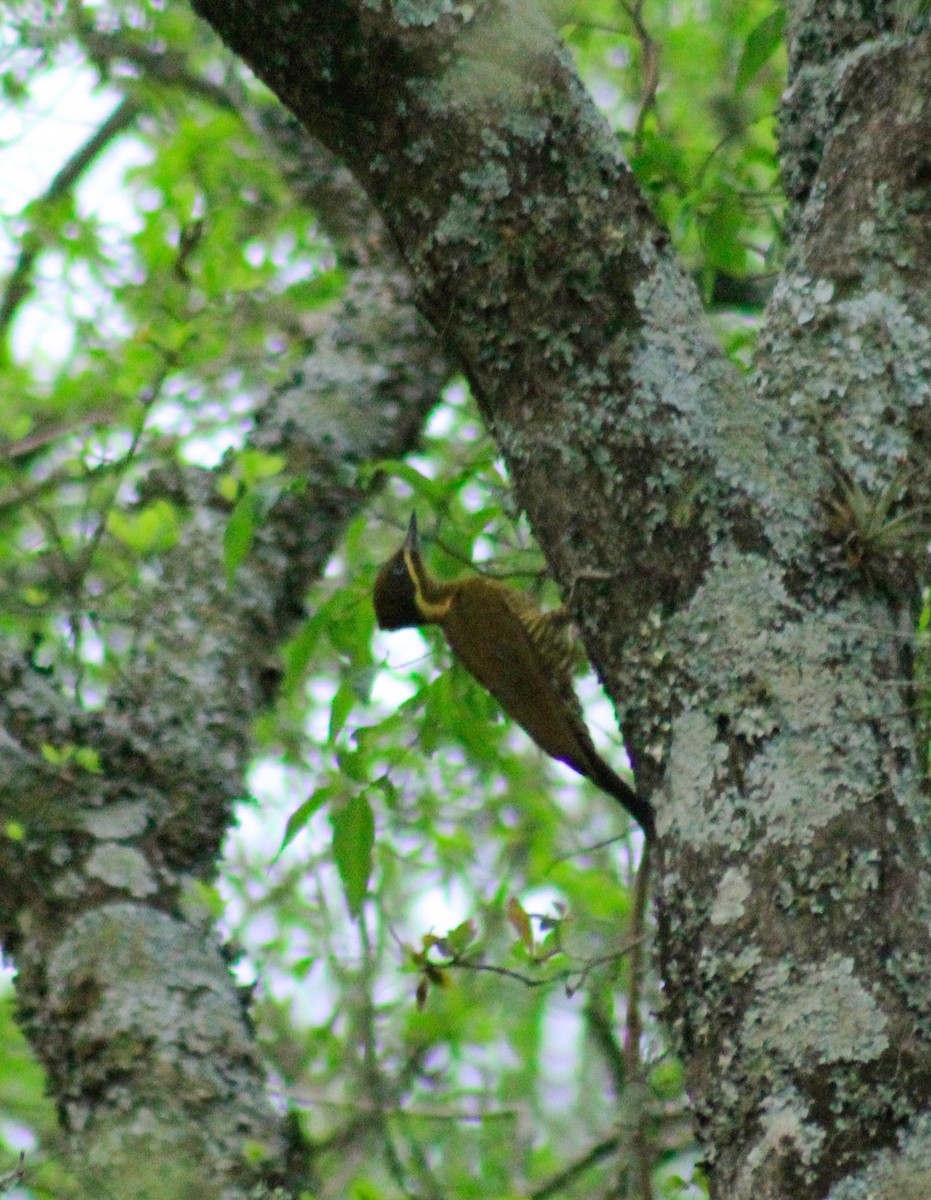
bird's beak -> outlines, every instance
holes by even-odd
[[[405,549],[412,553],[419,553],[419,542],[416,513],[412,513],[409,524],[406,538],[404,544]]]

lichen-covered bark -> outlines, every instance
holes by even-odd
[[[931,1011],[922,982],[931,951],[925,811],[907,695],[911,562],[874,517],[926,502],[928,232],[928,41],[883,4],[794,4],[790,13],[794,94],[786,107],[786,180],[796,206],[788,268],[774,294],[754,380],[742,380],[725,364],[703,321],[696,298],[535,4],[447,0],[287,2],[196,0],[195,6],[312,131],[354,168],[397,238],[421,307],[463,362],[484,413],[507,456],[516,490],[557,577],[572,593],[592,658],[621,707],[641,786],[660,783],[660,946],[669,1020],[679,1039],[711,1167],[714,1195],[734,1200],[903,1194],[928,1154],[923,1112],[931,1095]]]
[[[840,99],[840,79],[852,56],[856,57],[864,46],[894,30],[905,6],[892,0],[792,0],[787,5],[787,39],[789,55],[789,78],[780,113],[780,143],[782,175],[786,193],[793,206],[790,210],[790,222],[807,198],[827,140],[831,137]]]
[[[284,496],[267,515],[233,588],[226,587],[221,545],[229,508],[219,499],[214,473],[192,469],[154,474],[144,483],[145,495],[169,495],[186,514],[181,539],[135,596],[135,653],[103,710],[89,714],[19,655],[0,657],[0,807],[8,835],[0,840],[0,942],[17,967],[19,1017],[48,1076],[78,1170],[90,1195],[257,1196],[277,1182],[295,1194],[305,1185],[299,1172],[288,1171],[289,1140],[281,1114],[272,1106],[245,1008],[209,922],[184,908],[183,891],[192,879],[211,877],[248,761],[252,722],[275,691],[277,648],[303,614],[305,596],[364,497],[355,485],[358,463],[410,452],[450,369],[410,304],[406,280],[394,270],[380,226],[356,184],[318,148],[299,145],[276,118],[259,116],[286,157],[300,148],[304,170],[313,167],[323,203],[358,218],[353,232],[335,230],[345,261],[357,265],[341,305],[316,340],[305,369],[260,408],[251,444],[283,456],[308,487]],[[100,773],[86,755],[54,766],[42,750],[67,746],[96,752]]]
[[[693,1061],[718,1079],[702,1108],[736,1194],[900,1195],[890,1180],[923,1171],[929,1145],[921,1116],[929,1101],[928,1002],[917,964],[928,960],[929,872],[925,847],[928,811],[914,750],[928,741],[909,709],[915,581],[908,552],[896,543],[894,522],[928,501],[927,445],[931,364],[927,166],[931,119],[928,35],[875,41],[876,26],[859,45],[839,44],[814,11],[796,8],[796,71],[832,76],[831,118],[796,219],[787,264],[768,311],[755,378],[760,404],[777,402],[790,503],[769,522],[781,572],[776,592],[771,568],[750,582],[746,602],[770,608],[770,633],[754,661],[731,645],[743,669],[720,689],[742,703],[723,706],[728,722],[727,752],[745,778],[742,844],[752,852],[716,890],[729,917],[703,936],[682,983],[687,994],[699,993],[707,1010],[686,1003],[681,1012],[700,1030],[719,1026]],[[826,539],[827,503],[843,503],[844,488],[866,507],[849,529],[843,554]],[[734,1154],[721,1139],[755,1088],[768,1099],[744,1111],[749,1143]],[[708,633],[726,655],[731,633],[715,622]],[[687,906],[696,878],[685,872],[681,892]],[[693,930],[688,920],[672,936],[682,945]],[[792,613],[782,608],[790,584]],[[747,939],[747,918],[760,932]]]

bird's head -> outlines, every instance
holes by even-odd
[[[379,572],[374,587],[373,599],[377,623],[381,629],[390,631],[425,623],[425,615],[417,601],[422,597],[419,583],[424,570],[420,554],[416,517],[415,513],[411,517],[406,538],[399,550],[386,562]]]

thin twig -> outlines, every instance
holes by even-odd
[[[132,434],[130,444],[125,453],[115,462],[116,476],[103,503],[95,512],[96,525],[72,565],[72,589],[71,598],[74,608],[69,618],[74,643],[75,679],[75,692],[80,695],[83,680],[84,664],[81,654],[81,642],[82,624],[80,615],[83,611],[84,585],[98,548],[106,530],[110,514],[115,506],[124,477],[136,458],[149,415],[176,361],[174,352],[164,354],[163,363],[153,383],[141,400],[142,409]],[[88,488],[87,497],[89,503],[91,493]]]
[[[624,834],[616,834],[608,838],[576,848],[551,859],[543,875],[548,875],[555,867],[565,862],[573,860],[583,855],[588,855],[624,840]]]
[[[365,910],[358,917],[358,926],[363,952],[363,963],[358,980],[361,986],[361,1017],[363,1053],[363,1076],[373,1104],[373,1124],[380,1137],[383,1157],[388,1170],[398,1187],[404,1194],[409,1195],[405,1169],[401,1161],[386,1119],[388,1108],[387,1090],[379,1069],[375,1020],[375,1008],[372,992],[375,970]]]
[[[475,573],[491,579],[507,580],[512,579],[525,579],[543,582],[551,578],[549,571],[544,567],[520,569],[516,568],[500,569],[490,568],[481,562],[476,562],[470,557],[461,552],[440,537],[430,536],[428,540],[448,557],[466,567]],[[386,520],[387,524],[406,532],[407,524],[394,520]],[[516,553],[527,553],[518,549]]]
[[[183,87],[185,91],[202,97],[224,111],[238,111],[228,90],[197,75],[188,69],[182,56],[148,49],[119,36],[102,34],[85,27],[79,31],[79,37],[90,58],[99,66],[121,59],[143,68],[149,76],[168,86]],[[66,162],[55,176],[45,193],[34,204],[41,208],[66,195],[107,146],[133,123],[142,111],[141,104],[127,95],[98,129]],[[17,311],[31,291],[33,267],[42,249],[42,239],[31,228],[23,235],[20,255],[8,280],[0,306],[0,342],[2,342]]]
[[[640,102],[632,136],[635,152],[640,152],[646,120],[649,112],[655,109],[659,78],[659,47],[648,31],[642,19],[643,0],[636,0],[636,3],[627,3],[621,0],[621,6],[628,15],[640,44],[643,62],[642,71],[643,80]]]
[[[627,1070],[624,1053],[616,1038],[613,1023],[594,994],[590,993],[584,1015],[587,1033],[600,1052],[610,1074],[615,1097],[619,1098],[624,1091],[627,1081]]]
[[[616,1135],[596,1144],[585,1155],[556,1174],[529,1193],[528,1200],[543,1200],[563,1190],[581,1175],[615,1152],[620,1146],[620,1137]]]
[[[5,1175],[0,1178],[0,1193],[8,1191],[14,1187],[24,1182],[25,1176],[25,1151],[21,1150],[19,1154],[19,1158],[16,1167]]]
[[[224,111],[237,112],[238,107],[229,89],[194,73],[188,66],[184,55],[175,52],[151,50],[119,34],[106,34],[85,28],[80,34],[81,44],[98,67],[120,60],[132,63],[145,71],[147,77],[169,86],[182,88],[186,92],[201,97]]]
[[[651,855],[651,845],[646,841],[635,883],[631,930],[633,936],[631,952],[628,962],[628,980],[624,1056],[628,1083],[640,1082],[642,1064],[641,1053],[642,1022],[641,1015],[641,992],[644,972],[643,947],[645,941]],[[646,1128],[646,1111],[641,1107],[634,1124],[632,1147],[640,1200],[652,1200],[652,1163]]]
[[[628,943],[619,950],[593,959],[581,969],[569,968],[554,973],[543,978],[534,978],[523,974],[513,969],[466,959],[456,958],[432,964],[437,970],[458,969],[489,973],[512,979],[523,984],[526,988],[538,988],[562,982],[567,983],[566,993],[571,999],[584,984],[591,972],[600,966],[621,960],[634,949],[632,941]],[[576,982],[570,985],[568,981],[572,980],[577,976]]]

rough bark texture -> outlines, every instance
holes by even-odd
[[[356,218],[351,235],[337,226],[334,238],[354,271],[343,301],[314,344],[305,371],[261,406],[251,444],[283,456],[309,486],[280,500],[268,514],[233,589],[225,585],[221,543],[229,510],[219,501],[214,473],[192,469],[150,476],[145,499],[168,494],[187,515],[183,536],[136,599],[135,654],[119,688],[100,712],[87,714],[21,656],[0,656],[0,807],[6,827],[22,834],[0,839],[0,943],[16,963],[19,1016],[42,1063],[88,1195],[253,1198],[277,1182],[294,1195],[307,1185],[301,1156],[290,1155],[287,1126],[269,1100],[263,1065],[239,994],[208,919],[188,910],[182,894],[193,879],[212,877],[234,798],[242,794],[253,720],[275,692],[277,647],[304,612],[304,598],[364,498],[354,483],[358,463],[410,452],[450,370],[410,304],[406,279],[395,270],[376,216],[347,172],[276,116],[255,116],[276,143],[269,150],[291,159],[299,151],[303,186],[319,188],[320,208]],[[96,751],[102,773],[47,762],[42,750],[70,746]]]
[[[901,711],[913,573],[908,556],[875,532],[877,512],[927,501],[928,239],[931,60],[928,32],[896,31],[886,4],[795,4],[790,13],[794,90],[786,109],[786,179],[796,208],[789,265],[773,296],[754,380],[743,380],[725,363],[702,318],[697,300],[536,4],[448,0],[289,2],[196,0],[195,6],[313,133],[354,169],[393,232],[414,283],[418,304],[461,359],[555,576],[573,592],[591,656],[621,709],[641,785],[657,788],[663,862],[659,873],[661,953],[670,1022],[679,1039],[718,1197],[734,1199],[925,1195],[931,1136],[923,1115],[931,1092],[928,865],[914,722]],[[833,510],[848,526],[827,520],[843,471],[850,492]]]

